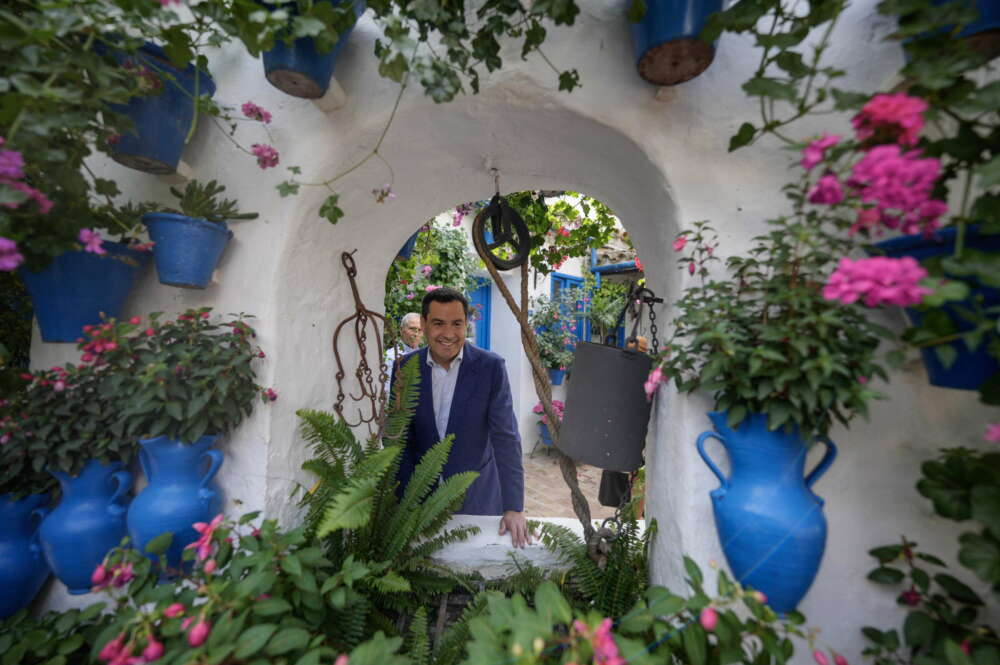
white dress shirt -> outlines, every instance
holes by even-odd
[[[387,400],[390,394],[391,388],[391,378],[396,360],[409,353],[416,350],[410,347],[400,340],[399,340],[396,346],[390,347],[385,351],[384,365],[386,369],[386,381],[384,387]]]
[[[433,407],[439,440],[444,438],[446,431],[460,367],[464,354],[464,344],[456,357],[451,361],[448,369],[435,362],[429,349],[427,355],[427,363],[431,369]]]

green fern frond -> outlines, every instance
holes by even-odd
[[[355,470],[356,474],[330,502],[316,531],[317,537],[322,538],[331,533],[340,529],[349,529],[361,527],[368,524],[371,516],[374,490],[382,479],[386,470],[400,453],[400,448],[390,448],[378,452],[360,461]]]
[[[430,665],[431,648],[428,631],[427,611],[425,607],[421,607],[414,613],[405,642],[405,650],[408,654],[413,665]]]
[[[468,540],[471,536],[480,533],[480,527],[471,525],[463,525],[450,530],[444,533],[422,541],[410,550],[406,562],[407,568],[411,562],[420,563],[443,548],[451,544]]]
[[[453,475],[443,481],[433,493],[420,507],[419,513],[420,517],[417,526],[416,533],[421,534],[434,533],[450,519],[452,513],[459,508],[464,501],[467,490],[479,476],[479,472],[469,471]]]
[[[439,641],[435,654],[435,665],[456,665],[462,661],[466,654],[466,646],[471,640],[470,622],[486,613],[490,594],[498,594],[494,591],[486,591],[476,595],[463,611],[456,622],[447,629]]]
[[[404,492],[395,516],[396,520],[388,525],[388,530],[393,531],[402,526],[399,522],[405,519],[427,496],[434,487],[449,456],[454,442],[454,435],[448,435],[425,453],[417,464]]]
[[[391,395],[386,407],[386,419],[383,434],[383,446],[405,445],[410,423],[419,398],[420,386],[420,365],[418,361],[419,355],[415,354],[397,369],[395,382],[393,386]]]

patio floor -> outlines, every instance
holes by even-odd
[[[573,511],[568,488],[563,479],[555,456],[547,454],[543,447],[539,446],[533,455],[525,456],[523,460],[525,475],[525,511],[528,518],[543,517],[576,517]],[[593,518],[600,519],[613,516],[614,508],[601,506],[597,500],[602,470],[581,463],[578,467],[578,475],[581,489],[588,500]]]

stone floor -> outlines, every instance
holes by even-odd
[[[563,479],[555,456],[550,454],[544,446],[539,445],[533,454],[524,456],[525,484],[525,511],[528,518],[541,517],[575,517],[570,499],[569,490]],[[578,467],[578,476],[581,489],[588,500],[593,518],[602,519],[613,515],[615,509],[599,505],[597,498],[601,475],[601,470],[581,463]]]

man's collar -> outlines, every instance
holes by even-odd
[[[463,343],[462,347],[456,357],[451,360],[449,366],[456,363],[460,363],[463,359],[465,351],[465,343]],[[432,354],[429,347],[428,347],[426,363],[432,367],[437,367],[441,365],[433,359]]]

